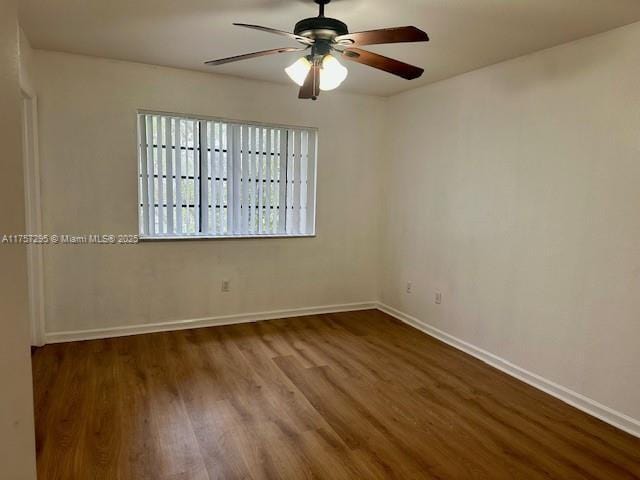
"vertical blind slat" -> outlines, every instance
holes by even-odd
[[[217,209],[218,217],[218,221],[217,226],[219,226],[219,233],[225,233],[225,225],[223,224],[224,216],[224,212],[222,195],[223,191],[223,165],[222,167],[223,152],[222,125],[216,121],[216,134],[218,141],[218,145],[219,149],[217,153],[217,162],[216,166],[217,178],[219,178],[217,185],[217,205],[220,207]]]
[[[234,136],[234,129],[232,125],[228,124],[226,127],[226,142],[227,147],[226,160],[226,175],[227,179],[226,184],[226,193],[227,191],[226,201],[227,233],[229,234],[233,233],[233,221],[235,214],[233,210],[232,204],[235,203],[233,190],[234,184],[233,178],[234,178],[233,172],[234,174],[232,158],[234,154],[235,141]]]
[[[300,191],[299,200],[300,204],[299,217],[299,233],[307,233],[306,217],[307,201],[307,189],[308,167],[308,131],[301,131],[300,169]]]
[[[241,217],[241,167],[241,162],[239,156],[241,153],[241,129],[240,125],[233,125],[234,147],[232,166],[234,171],[233,173],[234,185],[233,189],[234,195],[232,205],[234,212],[234,218],[233,223],[234,227],[233,232],[235,234],[240,234],[242,230]]]
[[[218,221],[218,205],[217,188],[219,149],[220,151],[219,138],[220,138],[217,131],[217,122],[209,122],[209,143],[211,150],[211,202],[212,206],[211,211],[211,231],[214,236],[218,233],[217,227]]]
[[[256,160],[258,156],[258,137],[259,127],[252,127],[250,131],[251,153],[250,151],[248,170],[248,222],[247,227],[244,231],[245,234],[254,232],[255,222],[255,172]]]
[[[149,234],[149,220],[148,187],[147,147],[146,119],[146,115],[139,115],[139,153],[140,157],[139,166],[139,190],[141,209],[139,223],[140,221],[140,230],[143,235]]]
[[[252,181],[253,193],[253,198],[252,205],[254,209],[254,217],[252,223],[252,233],[262,233],[262,228],[261,224],[262,220],[262,202],[260,197],[262,178],[262,169],[261,165],[263,160],[263,151],[264,147],[263,143],[263,129],[257,126],[256,131],[256,160],[253,165],[253,174],[254,180]]]
[[[200,213],[201,223],[201,232],[205,233],[209,233],[209,219],[210,215],[209,200],[209,178],[210,174],[209,159],[209,145],[208,122],[205,121],[200,123],[200,137],[201,141],[200,148],[201,167],[200,178],[200,191],[201,203]]]
[[[285,129],[279,129],[279,138],[280,142],[278,159],[279,171],[279,191],[278,214],[279,218],[278,223],[278,233],[282,234],[286,233],[286,207],[287,169],[287,133]]]
[[[200,172],[199,149],[199,122],[194,120],[192,123],[192,156],[193,188],[193,194],[194,202],[193,206],[192,217],[194,220],[195,228],[195,232],[200,232],[200,214],[199,210],[200,200],[200,187],[199,180]]]
[[[248,227],[245,231],[245,233],[254,233],[255,229],[255,220],[256,212],[255,203],[256,169],[257,158],[259,158],[259,127],[253,127],[251,134],[251,139],[252,145],[249,166],[249,181],[248,185],[249,195],[249,218]]]
[[[271,233],[269,227],[271,215],[271,202],[269,201],[268,194],[271,181],[270,175],[271,171],[270,165],[271,161],[271,128],[265,128],[265,150],[264,163],[260,163],[260,214],[259,233]]]
[[[166,118],[165,135],[164,139],[166,158],[166,175],[167,189],[166,193],[167,203],[167,233],[172,234],[175,232],[174,227],[174,214],[175,208],[173,199],[174,183],[174,173],[173,164],[175,153],[172,138],[172,118]]]
[[[294,164],[292,182],[292,188],[293,228],[292,233],[300,233],[300,213],[301,203],[300,205],[301,181],[301,131],[296,130],[294,136]]]
[[[162,118],[159,116],[155,116],[155,148],[155,159],[154,163],[155,169],[155,174],[157,193],[157,233],[161,234],[164,233],[163,225],[164,203],[164,197],[163,186],[164,182],[163,173],[163,154],[161,146],[162,140]]]
[[[315,233],[315,201],[316,195],[315,191],[316,185],[316,150],[317,146],[316,139],[316,131],[308,131],[308,144],[307,183],[307,194],[306,229],[305,233],[310,234]]]
[[[182,234],[184,230],[183,227],[183,197],[182,193],[183,189],[183,181],[182,177],[183,173],[182,162],[182,137],[181,132],[182,124],[182,120],[176,117],[175,122],[175,130],[174,134],[175,138],[175,153],[176,175],[176,234]]]
[[[149,132],[151,137],[150,144],[149,165],[150,173],[149,177],[150,185],[149,191],[150,197],[151,229],[154,234],[158,233],[157,224],[157,208],[158,200],[156,172],[156,163],[157,161],[155,143],[156,145],[155,129],[156,121],[155,116],[149,116]]]
[[[243,125],[241,129],[242,141],[241,171],[242,171],[242,189],[241,212],[241,218],[242,226],[240,231],[235,233],[247,232],[248,228],[248,221],[249,217],[248,213],[249,205],[248,197],[249,193],[249,157],[250,139],[249,139],[251,127]]]
[[[266,191],[265,196],[265,202],[266,224],[265,233],[272,233],[272,223],[273,219],[272,210],[271,192],[272,180],[272,165],[274,158],[273,138],[274,134],[274,129],[268,129],[267,134],[267,147],[266,170],[265,174],[266,182],[265,187]]]
[[[148,230],[150,235],[154,235],[156,231],[155,228],[155,202],[153,168],[153,121],[151,116],[147,115],[145,120],[146,122],[147,146],[147,172],[146,172],[148,188],[147,189],[148,195],[147,199],[148,211]]]
[[[158,159],[158,180],[160,196],[159,201],[159,232],[166,234],[167,232],[166,226],[167,224],[166,216],[168,213],[168,206],[166,198],[167,181],[166,168],[166,148],[163,148],[165,127],[165,117],[158,117],[157,145]]]
[[[315,233],[315,222],[316,170],[316,132],[309,130],[307,138],[307,203],[305,229],[305,233],[310,234]]]
[[[293,192],[294,170],[295,163],[294,156],[295,135],[293,130],[287,130],[287,169],[286,202],[286,233],[291,235],[294,231],[293,218]]]
[[[191,189],[193,173],[191,167],[192,144],[191,144],[189,132],[191,122],[187,120],[183,121],[184,132],[181,131],[181,140],[184,146],[184,163],[183,167],[184,172],[183,193],[183,203],[185,206],[183,210],[183,233],[188,233],[191,222],[191,216],[190,205],[192,201]]]
[[[183,193],[186,207],[185,210],[186,215],[184,221],[185,219],[184,233],[188,233],[193,227],[194,221],[192,207],[191,205],[195,204],[195,190],[194,186],[195,180],[195,175],[193,159],[193,138],[192,121],[185,121],[185,135],[184,139],[186,148],[185,153],[185,174],[187,177],[185,180],[185,190]]]

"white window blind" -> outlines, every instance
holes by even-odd
[[[144,238],[161,238],[258,236],[301,236],[315,234],[315,200],[317,133],[316,129],[237,122],[220,119],[190,117],[146,112],[138,114],[139,148],[139,203],[140,235]]]

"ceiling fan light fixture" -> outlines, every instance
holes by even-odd
[[[302,86],[311,68],[311,63],[306,57],[302,57],[284,70],[293,82],[294,81],[297,85]]]
[[[323,59],[320,74],[320,83],[319,88],[324,91],[329,91],[338,87],[346,78],[348,74],[348,70],[332,55],[326,55]]]
[[[335,89],[346,79],[349,71],[331,53],[336,52],[346,60],[358,63],[410,80],[420,77],[425,72],[422,68],[360,48],[367,45],[373,45],[429,41],[428,34],[414,26],[405,26],[355,32],[350,33],[346,24],[340,20],[325,16],[325,6],[332,0],[314,0],[319,6],[318,16],[302,19],[295,24],[293,33],[259,25],[239,23],[233,25],[287,37],[300,43],[304,46],[275,48],[208,61],[205,64],[214,66],[276,54],[310,50],[309,54],[299,59],[284,70],[294,83],[301,87],[297,98],[316,100],[321,92]]]
[[[319,88],[324,91],[329,91],[338,87],[346,78],[348,74],[348,71],[334,56],[327,54],[322,60],[320,71],[320,83]],[[284,70],[287,74],[297,85],[302,86],[310,70],[312,65],[307,57],[302,57]]]

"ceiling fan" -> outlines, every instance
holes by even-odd
[[[424,70],[418,67],[362,49],[357,47],[368,45],[408,42],[424,42],[429,41],[428,35],[417,27],[409,26],[350,33],[345,22],[324,16],[325,5],[331,0],[314,0],[319,6],[319,16],[301,20],[297,22],[292,33],[257,25],[234,23],[234,25],[284,36],[301,43],[303,47],[286,47],[267,50],[205,62],[208,65],[218,65],[267,55],[290,52],[300,52],[311,50],[308,54],[299,59],[285,70],[291,79],[300,86],[298,98],[316,100],[322,90],[332,90],[338,87],[346,77],[348,72],[331,52],[336,52],[344,59],[373,67],[409,80],[420,77]]]

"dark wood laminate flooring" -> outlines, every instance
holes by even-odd
[[[417,479],[640,479],[640,441],[375,310],[317,316],[44,346],[33,354],[39,480],[152,479]]]

